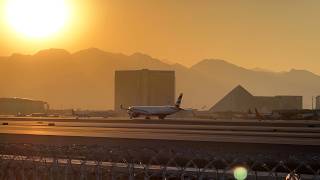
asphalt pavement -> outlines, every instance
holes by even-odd
[[[209,120],[179,119],[166,119],[165,121],[157,120],[145,120],[141,119],[135,120],[129,120],[125,118],[105,119],[94,118],[88,119],[56,118],[0,118],[0,134],[27,135],[38,135],[84,137],[115,138],[133,139],[166,140],[173,140],[211,142],[226,142],[249,143],[276,144],[305,145],[320,146],[320,123],[316,121],[269,121],[247,120]]]

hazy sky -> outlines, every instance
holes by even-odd
[[[189,66],[205,58],[218,58],[227,60],[232,63],[250,68],[259,67],[271,69],[279,71],[293,68],[310,70],[320,75],[320,0],[314,0],[195,0],[68,0],[72,12],[68,24],[61,32],[49,38],[41,39],[30,39],[14,33],[8,26],[4,18],[0,15],[0,55],[9,55],[15,52],[28,53],[33,53],[41,49],[50,48],[64,48],[72,52],[89,47],[96,47],[108,51],[129,54],[136,52],[141,52],[149,54],[154,57],[180,63]],[[4,0],[0,0],[1,8],[0,13],[4,11]]]

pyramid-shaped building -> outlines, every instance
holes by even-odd
[[[254,111],[255,108],[260,112],[268,113],[274,111],[272,110],[277,110],[302,109],[302,96],[254,96],[244,88],[240,85],[236,87],[219,101],[210,109],[210,111],[217,112],[243,112]]]

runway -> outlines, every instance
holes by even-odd
[[[169,140],[193,141],[210,142],[225,142],[248,143],[277,144],[300,145],[305,145],[320,146],[320,123],[316,121],[295,121],[291,122],[283,121],[266,121],[260,122],[253,120],[197,120],[169,119],[164,121],[156,120],[129,120],[124,118],[120,119],[72,119],[50,118],[0,118],[0,134],[31,135],[40,135],[78,137],[120,138],[127,139]]]

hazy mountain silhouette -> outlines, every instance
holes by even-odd
[[[257,67],[250,70],[261,72],[273,72],[275,71],[271,71],[271,70]]]
[[[291,71],[278,73],[273,72],[248,69],[234,65],[223,60],[207,59],[200,62],[189,68],[179,64],[168,64],[145,54],[139,53],[128,55],[106,52],[95,48],[91,48],[74,53],[70,53],[61,49],[54,49],[44,50],[32,55],[28,55],[14,54],[9,57],[0,57],[0,82],[1,86],[0,91],[0,97],[21,97],[45,100],[49,102],[52,108],[72,108],[95,109],[109,109],[113,108],[114,95],[114,70],[120,70],[149,68],[147,69],[176,70],[176,88],[177,92],[184,92],[185,95],[183,105],[187,107],[200,108],[206,105],[208,109],[238,84],[242,85],[255,95],[305,95],[305,104],[310,106],[311,102],[311,96],[320,94],[320,76],[305,70],[298,70],[292,69]]]

